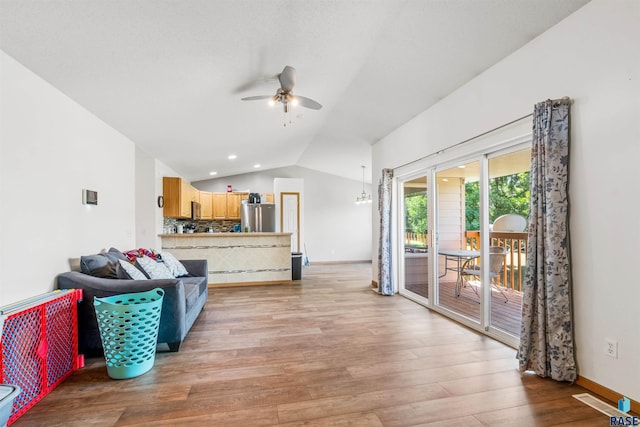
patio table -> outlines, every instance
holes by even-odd
[[[480,257],[480,252],[478,251],[462,249],[439,249],[438,254],[445,257],[445,266],[444,273],[438,277],[440,278],[444,277],[450,271],[455,271],[457,272],[455,291],[456,297],[460,296],[461,278],[461,269],[462,261]],[[456,262],[455,267],[449,267],[448,264],[450,260]]]

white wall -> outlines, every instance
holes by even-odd
[[[640,27],[640,2],[620,0],[594,0],[563,21],[376,144],[373,150],[373,182],[378,182],[381,168],[393,168],[484,132],[532,112],[535,102],[566,96],[573,98],[571,129],[570,189],[575,325],[579,375],[636,400],[640,400],[640,318],[637,314],[640,288],[635,281],[637,248],[640,237],[635,189],[640,185],[637,168],[640,151]],[[619,359],[613,359],[604,355],[605,336],[619,341]],[[377,275],[377,227],[373,227],[374,237],[373,251],[374,279]],[[378,214],[374,208],[374,224],[378,223]]]
[[[249,190],[259,192],[277,192],[273,184],[275,178],[295,178],[304,180],[302,210],[301,215],[304,220],[301,232],[301,244],[306,243],[310,262],[354,261],[371,259],[371,210],[369,205],[355,205],[355,199],[362,191],[362,181],[357,181],[297,166],[267,170],[254,173],[195,182],[191,183],[197,188],[204,191],[225,191],[228,184],[232,185],[235,190]],[[365,191],[371,195],[371,184],[365,184]],[[276,201],[280,202],[277,194]]]
[[[112,246],[124,249],[133,248],[135,235],[134,200],[134,144],[129,140],[0,50],[0,199],[2,203],[0,210],[0,306],[35,295],[53,290],[56,275],[70,269],[69,259],[97,252]],[[99,205],[95,206],[82,205],[81,190],[85,188],[97,191]]]
[[[155,167],[156,163],[155,159],[143,151],[136,147],[135,152],[135,201],[136,235],[135,244],[136,248],[147,248],[160,249],[156,244],[157,236],[158,232],[156,222],[156,211],[161,209],[157,207],[156,196],[156,192]]]

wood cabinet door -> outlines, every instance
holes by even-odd
[[[227,219],[240,219],[240,207],[242,199],[242,193],[227,193]]]
[[[180,189],[181,187],[180,196],[180,218],[191,218],[191,202],[194,201],[194,196],[191,185],[187,182],[183,180],[180,180]]]
[[[200,191],[199,196],[201,207],[201,219],[205,219],[209,220],[213,219],[213,202],[212,193],[208,192]]]
[[[275,198],[273,193],[266,193],[265,196],[265,203],[274,203]]]
[[[176,218],[180,216],[180,185],[179,178],[169,177],[163,177],[163,197],[164,201],[163,212],[163,217]]]
[[[227,215],[227,193],[212,193],[212,213],[213,219],[226,219]]]

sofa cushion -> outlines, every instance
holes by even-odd
[[[127,260],[127,257],[124,255],[125,254],[116,248],[112,247],[104,254],[111,259],[116,262],[119,260]]]
[[[140,270],[128,261],[122,260],[118,260],[117,276],[121,279],[146,280],[148,279]]]
[[[81,271],[85,274],[91,275],[91,272],[94,270],[105,267],[110,261],[104,254],[97,254],[93,255],[86,255],[80,257],[80,265]]]
[[[147,256],[144,256],[137,259],[140,264],[151,280],[152,279],[173,279],[174,277],[171,272],[163,262],[159,262]]]
[[[107,264],[102,267],[95,268],[91,270],[89,274],[96,277],[102,278],[113,279],[119,279],[118,272],[118,263],[109,261]]]
[[[175,256],[168,252],[163,252],[159,254],[161,258],[174,276],[175,277],[179,277],[188,276],[189,274],[185,267]]]
[[[97,277],[103,278],[118,279],[118,261],[127,259],[125,255],[115,248],[110,248],[108,252],[103,252],[92,255],[85,255],[80,257],[80,268],[83,273]]]

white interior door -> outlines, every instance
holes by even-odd
[[[291,247],[293,252],[300,252],[300,193],[293,193],[283,192],[281,195],[281,232],[288,232],[292,233],[291,238]]]

